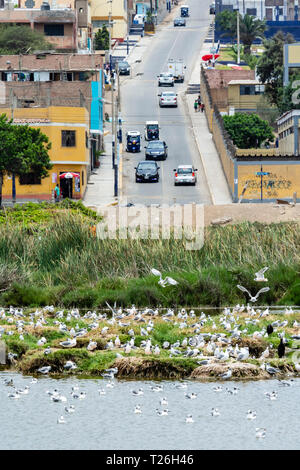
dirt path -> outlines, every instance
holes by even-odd
[[[226,218],[231,218],[230,224],[239,223],[245,221],[267,223],[266,224],[293,221],[300,222],[300,205],[282,205],[271,203],[267,204],[235,204],[211,206],[205,206],[205,225],[210,225],[215,219]]]

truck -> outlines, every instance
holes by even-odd
[[[169,59],[168,62],[168,72],[172,74],[174,78],[175,81],[183,83],[184,82],[184,78],[186,66],[184,64],[182,59]]]

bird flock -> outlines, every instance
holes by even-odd
[[[8,343],[11,337],[21,342],[35,341],[33,347],[44,361],[33,373],[45,375],[55,371],[51,362],[51,354],[60,349],[70,349],[70,354],[78,348],[85,349],[91,358],[101,350],[114,352],[114,361],[110,366],[102,369],[102,378],[109,381],[98,390],[99,396],[105,396],[109,388],[113,388],[115,379],[119,373],[118,362],[136,356],[144,358],[169,359],[191,361],[194,369],[222,366],[222,372],[215,374],[215,378],[225,382],[235,377],[234,365],[254,361],[257,368],[271,378],[281,378],[280,361],[288,353],[296,352],[290,345],[300,340],[300,331],[299,314],[289,307],[279,312],[272,310],[268,307],[258,308],[253,305],[263,293],[268,291],[269,287],[261,288],[254,296],[242,285],[236,286],[250,298],[248,305],[237,305],[231,308],[226,307],[217,315],[183,308],[177,309],[168,308],[164,312],[148,307],[141,309],[133,305],[129,308],[112,306],[107,302],[108,311],[104,312],[91,311],[81,314],[77,308],[65,311],[49,306],[27,312],[21,308],[0,309],[0,338]],[[64,404],[64,413],[57,417],[57,424],[66,424],[67,420],[64,414],[69,415],[75,412],[75,405],[69,402],[69,398],[56,389],[48,392],[51,402]],[[8,396],[11,400],[16,400],[29,393],[29,386],[22,389],[15,387],[11,379],[5,383],[10,389]],[[171,288],[178,282],[170,277],[163,277],[159,270],[151,269],[153,275],[159,277],[158,284],[163,288]],[[78,373],[80,368],[75,355],[64,362],[63,369],[66,373]],[[169,416],[168,399],[164,396],[159,401],[161,408],[154,409],[158,416]],[[214,385],[213,392],[238,395],[239,387],[225,388],[221,385]],[[183,389],[186,401],[199,399],[196,392],[186,390],[187,384],[182,382],[177,386]],[[8,350],[7,358],[13,367],[23,360],[17,352]],[[74,386],[70,392],[72,400],[84,400],[87,394]],[[255,273],[254,281],[262,283],[266,282],[265,273],[268,268],[266,267]],[[264,346],[257,356],[251,349],[251,341],[260,341]],[[289,363],[295,375],[300,372],[300,366],[296,355]],[[277,400],[278,395],[276,390],[265,392],[265,399],[272,401]],[[247,410],[246,420],[253,421],[257,418],[256,410]],[[266,428],[256,428],[256,437],[262,440],[266,435]],[[210,415],[215,418],[219,417],[222,411],[218,408],[211,408]],[[162,385],[151,386],[152,393],[160,393],[164,391]],[[145,393],[142,387],[132,391],[132,395],[139,397]],[[59,338],[51,339],[47,333],[48,329],[59,334]],[[142,414],[142,406],[138,403],[133,410],[136,415]],[[193,423],[195,418],[189,413],[185,418],[185,423]],[[86,340],[85,345],[77,344],[82,337]],[[282,385],[291,385],[291,381],[281,381]],[[99,349],[99,337],[103,346]],[[31,384],[36,383],[37,379],[33,378]]]
[[[126,393],[130,393],[137,401],[143,399],[142,403],[136,403],[131,410],[134,415],[142,415],[145,411],[161,418],[176,414],[178,419],[184,424],[200,423],[204,419],[207,424],[210,419],[220,419],[231,406],[237,406],[236,399],[232,398],[233,402],[227,401],[226,396],[244,395],[242,390],[232,382],[219,385],[212,383],[209,387],[201,388],[204,384],[198,384],[198,390],[203,393],[192,391],[196,384],[192,380],[183,382],[164,382],[151,384],[144,382],[137,389],[127,387],[125,392],[120,389],[125,404],[129,401]],[[81,402],[89,398],[95,388],[90,388],[88,392],[81,390],[81,385],[77,383],[67,391],[65,386],[63,392],[58,388],[42,391],[57,410],[56,425],[67,425],[72,422],[72,416],[78,412],[78,407]],[[268,434],[266,427],[257,427],[256,422],[263,424],[265,415],[261,411],[263,407],[263,400],[278,400],[279,394],[276,388],[287,388],[295,385],[296,381],[292,378],[287,380],[278,380],[271,382],[275,390],[264,391],[258,390],[262,400],[256,399],[259,410],[243,408],[243,406],[239,405],[239,416],[246,421],[253,422],[253,427],[248,429],[256,439],[263,440]],[[14,375],[3,380],[2,385],[8,389],[7,395],[9,399],[14,400],[24,399],[29,400],[25,396],[30,395],[32,387],[36,387],[40,383],[40,379],[32,377],[28,385],[20,388],[14,383],[18,376]],[[105,402],[105,398],[116,385],[117,368],[108,368],[102,375],[102,379],[96,380],[96,385],[99,398]],[[207,408],[203,406],[203,394],[207,397],[208,393],[215,393],[218,397],[222,395],[226,398],[220,401],[220,407]],[[182,392],[182,399],[188,402],[192,400],[199,404],[199,408],[186,406],[185,410],[191,409],[200,411],[200,415],[189,412],[183,417],[181,412],[180,397]],[[171,396],[169,401],[168,394],[172,394],[175,389],[179,390],[175,399]],[[147,401],[149,394],[153,395],[151,410]],[[79,411],[82,416],[87,416],[83,409],[79,406]],[[156,401],[157,407],[152,406]],[[91,385],[95,387],[95,380]],[[212,401],[217,404],[218,399]],[[244,404],[248,401],[244,399]],[[57,381],[58,386],[61,382]],[[169,408],[170,401],[172,402]]]

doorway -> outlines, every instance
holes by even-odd
[[[68,198],[72,199],[73,195],[73,183],[72,185],[73,178],[61,178],[60,180],[60,184],[61,196],[64,200],[64,198]]]

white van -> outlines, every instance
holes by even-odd
[[[145,15],[143,14],[136,14],[134,17],[133,23],[136,24],[144,24],[145,20]]]

